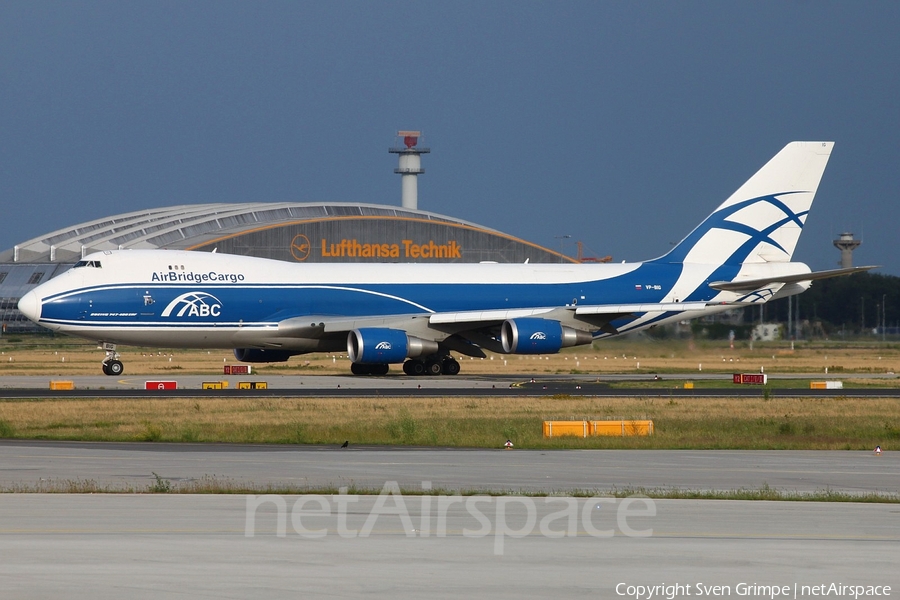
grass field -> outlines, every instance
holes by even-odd
[[[900,402],[894,399],[684,399],[547,397],[543,398],[437,398],[315,399],[301,398],[247,399],[55,400],[11,401],[0,403],[0,437],[69,440],[315,444],[369,444],[500,448],[508,438],[519,448],[847,449],[870,450],[878,443],[886,450],[900,445]],[[646,437],[542,438],[542,420],[601,419],[653,419],[656,434]]]
[[[757,488],[741,488],[730,490],[693,490],[678,488],[644,488],[628,487],[599,490],[593,489],[558,490],[551,493],[474,489],[461,490],[433,488],[425,492],[419,487],[399,488],[403,496],[470,496],[474,495],[503,496],[530,496],[534,497],[561,496],[589,498],[599,496],[621,498],[640,496],[658,499],[773,501],[837,502],[900,504],[900,495],[886,492],[848,493],[828,489],[806,492],[776,489],[765,485]],[[81,479],[51,480],[0,486],[0,493],[108,494],[113,493],[138,494],[222,494],[333,495],[343,493],[353,495],[378,495],[383,488],[351,485],[344,488],[333,486],[322,487],[288,483],[259,485],[221,477],[208,476],[182,481],[173,481],[153,472],[151,483],[139,486],[127,484],[102,484],[92,480]]]
[[[648,399],[637,388],[631,398],[593,398],[551,397],[537,398],[327,399],[301,398],[245,399],[60,400],[0,401],[0,437],[79,440],[227,442],[337,444],[349,439],[352,443],[472,447],[499,447],[509,438],[520,448],[622,448],[871,449],[878,443],[886,450],[900,445],[900,401],[891,399],[792,399],[759,397],[752,399]],[[806,372],[828,374],[857,373],[880,375],[866,384],[897,386],[900,382],[894,374],[900,369],[900,344],[837,344],[826,342],[800,344],[776,343],[729,349],[727,342],[694,343],[687,341],[618,340],[549,357],[494,357],[484,360],[462,359],[464,374],[538,375],[564,373],[644,373],[765,371],[770,374]],[[0,339],[0,375],[45,375],[51,377],[96,374],[103,354],[93,346],[68,338],[35,337]],[[227,351],[168,351],[125,349],[123,356],[128,374],[220,374],[223,363],[235,363]],[[650,437],[542,438],[542,420],[652,418],[656,434]],[[285,365],[253,367],[256,374],[347,374],[349,364],[345,356],[312,355],[293,359]],[[667,381],[645,385],[672,385]]]

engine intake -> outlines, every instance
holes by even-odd
[[[425,340],[408,335],[405,331],[387,328],[362,328],[351,331],[348,335],[347,347],[350,360],[355,363],[371,364],[400,363],[407,359],[436,353],[438,349],[437,341]]]
[[[504,321],[501,327],[501,342],[505,353],[514,354],[542,354],[557,353],[561,348],[591,343],[593,339],[589,332],[575,329],[565,326],[554,320],[535,318],[519,318]]]

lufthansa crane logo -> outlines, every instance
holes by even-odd
[[[548,338],[547,337],[546,333],[542,332],[539,331],[534,333],[530,336],[530,340],[545,340]]]
[[[375,348],[377,350],[391,350],[392,346],[390,342],[386,341],[382,341],[377,344]]]
[[[161,313],[161,317],[170,317],[174,311],[176,317],[220,317],[222,305],[220,300],[214,296],[208,293],[200,291],[195,291],[183,294],[171,301]]]
[[[302,234],[297,234],[292,240],[290,249],[293,257],[298,261],[303,261],[307,259],[311,250],[311,244],[308,238]]]

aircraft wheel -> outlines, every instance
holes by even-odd
[[[368,370],[369,365],[358,363],[351,363],[351,373],[354,375],[365,375],[369,374],[369,368]]]
[[[460,365],[455,359],[451,358],[446,358],[442,363],[442,374],[447,375],[457,375],[460,371]]]
[[[108,364],[105,362],[103,362],[102,365],[102,370],[104,375],[110,375],[108,368]]]
[[[442,365],[440,361],[436,360],[428,360],[425,364],[425,374],[435,376],[441,374],[442,370]]]
[[[421,360],[415,359],[411,359],[406,361],[403,366],[404,373],[411,376],[419,376],[425,374],[425,363]]]
[[[373,364],[351,363],[351,373],[355,375],[373,375],[377,376],[386,375],[389,371],[389,365],[385,363],[383,364]]]
[[[112,360],[107,363],[105,370],[107,375],[112,376],[118,376],[122,374],[124,370],[124,366],[122,362],[118,360]]]

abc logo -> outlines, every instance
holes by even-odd
[[[170,317],[174,311],[176,317],[220,317],[222,305],[220,300],[214,296],[205,292],[197,291],[184,294],[174,299],[161,313],[161,317]]]

